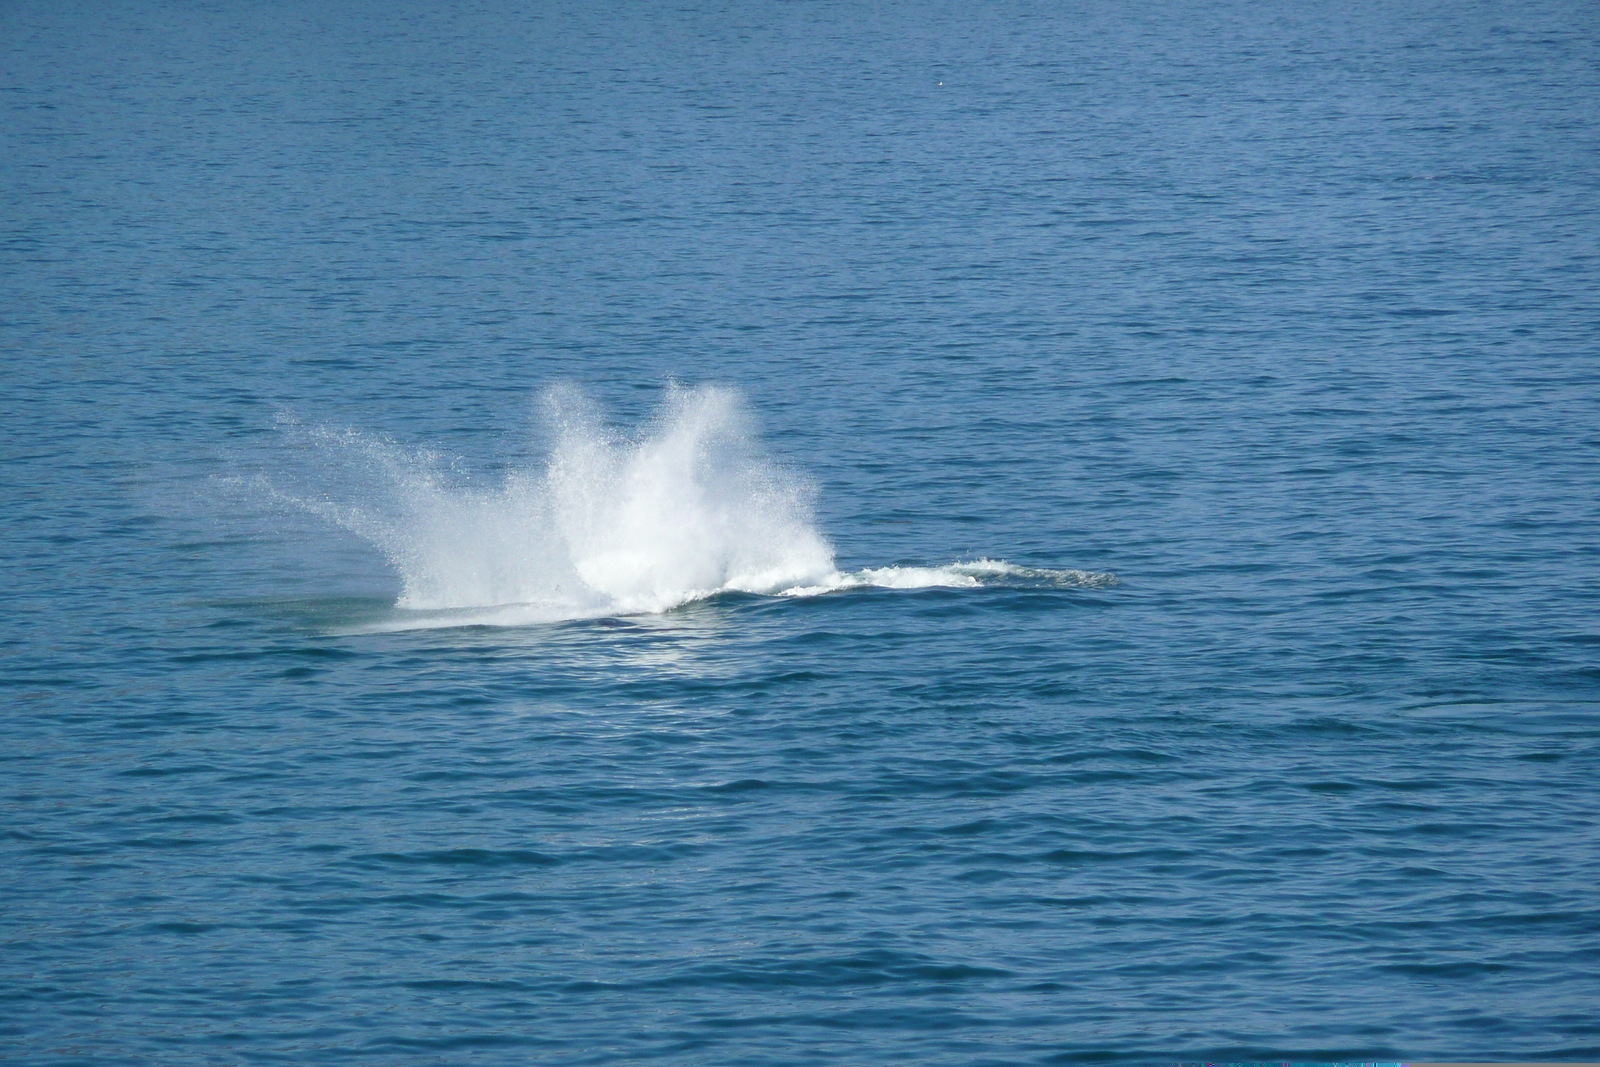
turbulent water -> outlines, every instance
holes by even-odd
[[[381,550],[402,578],[398,605],[407,610],[495,609],[441,617],[452,621],[547,622],[576,618],[660,612],[727,591],[773,593],[803,586],[836,586],[832,548],[814,526],[805,487],[761,459],[743,428],[743,412],[728,390],[704,389],[696,392],[674,391],[653,432],[636,441],[611,441],[592,414],[570,411],[574,398],[550,399],[557,439],[543,469],[511,469],[493,489],[453,485],[432,461],[357,435],[318,433],[312,439],[349,454],[345,462],[368,491],[352,500],[331,499],[328,491],[283,497],[367,540]]]
[[[511,468],[489,489],[454,480],[436,456],[351,432],[297,432],[313,449],[313,464],[299,488],[283,489],[268,474],[237,484],[335,523],[378,548],[401,580],[397,614],[366,625],[386,630],[469,625],[516,625],[661,612],[729,592],[805,597],[848,589],[996,586],[1061,587],[1110,584],[1114,576],[1018,566],[988,559],[933,566],[888,566],[843,573],[834,567],[834,549],[815,525],[807,482],[764,459],[749,432],[747,414],[737,394],[723,387],[672,390],[647,431],[632,439],[612,435],[581,395],[564,388],[547,396],[552,449],[542,466]]]
[[[7,411],[0,443],[0,1059],[9,1064],[991,1064],[1253,1060],[1600,1060],[1600,851],[1594,783],[1600,766],[1600,8],[1557,0],[1459,5],[614,3],[44,5],[0,4],[0,384]]]

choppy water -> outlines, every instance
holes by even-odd
[[[553,4],[3,6],[0,10],[4,591],[0,631],[0,1058],[19,1063],[968,1064],[1226,1059],[1600,1059],[1600,857],[1594,783],[1600,756],[1600,153],[1600,16],[1591,4],[1331,5]]]

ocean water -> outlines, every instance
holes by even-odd
[[[1600,1060],[1600,9],[1589,3],[771,3],[38,3],[0,5],[0,576],[0,1059],[19,1064],[987,1065],[1218,1060]]]

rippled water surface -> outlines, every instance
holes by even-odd
[[[1079,4],[607,3],[42,5],[0,7],[1,553],[7,609],[0,617],[0,1059],[21,1064],[974,1064],[1245,1059],[1600,1060],[1600,857],[1594,784],[1600,763],[1600,17],[1592,4]]]

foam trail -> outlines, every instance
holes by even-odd
[[[855,588],[872,587],[898,589],[985,587],[1060,589],[1077,587],[1102,588],[1117,584],[1116,576],[1108,573],[1066,569],[1031,568],[996,560],[982,559],[933,567],[903,566],[870,568],[848,573],[834,572],[826,582],[789,588],[780,592],[787,596],[809,596]]]
[[[738,394],[726,388],[672,388],[646,431],[633,438],[614,437],[579,393],[557,389],[546,396],[553,445],[543,466],[512,468],[497,485],[484,488],[449,472],[437,457],[353,432],[302,430],[325,459],[316,491],[268,487],[275,496],[329,520],[377,546],[401,577],[400,612],[373,629],[526,624],[589,617],[655,613],[728,591],[804,596],[860,587],[916,588],[996,584],[1046,586],[1106,584],[1107,575],[1025,569],[990,559],[938,567],[888,567],[843,574],[835,568],[833,548],[814,523],[810,483],[764,457]],[[337,494],[325,486],[345,482]]]

